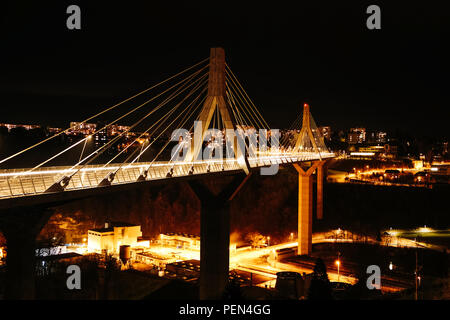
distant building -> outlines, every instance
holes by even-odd
[[[62,128],[48,127],[47,126],[47,131],[50,133],[54,133],[52,134],[58,133],[64,130]]]
[[[160,234],[158,241],[159,244],[166,247],[172,247],[180,249],[196,250],[200,250],[200,236],[196,235],[181,233],[167,233],[163,234]],[[236,243],[232,243],[229,247],[231,254],[236,253],[237,249]]]
[[[18,124],[10,124],[0,123],[0,127],[5,127],[8,129],[8,133],[11,129],[19,128],[23,128],[26,130],[38,129],[42,127],[38,125],[34,125]]]
[[[96,131],[97,125],[93,123],[72,122],[70,122],[70,123],[70,129],[71,127],[70,133],[75,134],[79,134],[88,135],[92,134]]]
[[[270,254],[270,258],[273,260],[279,261],[287,258],[296,256],[297,254],[296,249],[294,248],[283,248],[281,249],[273,250]]]
[[[113,136],[124,133],[125,132],[129,132],[130,128],[130,126],[123,126],[115,124],[108,126],[107,131],[107,135],[109,136]]]
[[[332,134],[330,126],[325,126],[323,127],[319,127],[318,129],[320,133],[321,133],[325,140],[331,141],[331,134]]]
[[[161,245],[166,246],[185,249],[196,249],[200,250],[200,237],[196,235],[179,233],[166,233],[160,235],[159,241]]]
[[[368,143],[386,143],[387,139],[387,133],[382,131],[370,131],[367,135],[367,139],[366,139]]]
[[[366,140],[366,129],[364,128],[351,128],[349,133],[348,134],[347,139],[347,143],[352,144],[364,143]]]
[[[88,230],[88,250],[95,252],[104,252],[104,250],[113,253],[118,253],[121,245],[130,245],[131,247],[144,246],[149,246],[148,241],[140,241],[139,237],[142,237],[141,226],[125,223],[105,223],[105,227],[103,228],[92,229]]]
[[[385,152],[385,147],[383,146],[369,146],[365,147],[359,147],[358,150],[360,152],[371,152],[376,154],[377,155]]]
[[[413,160],[412,163],[413,163],[414,169],[420,170],[424,168],[424,164],[423,160]]]
[[[108,132],[107,128],[103,128],[105,127],[105,125],[99,124],[98,127],[102,129],[100,130],[99,130],[94,134],[94,138],[95,146],[98,147],[102,146],[108,143]]]
[[[166,265],[172,263],[176,262],[177,258],[178,257],[170,257],[163,255],[159,255],[153,252],[147,252],[136,250],[136,252],[134,256],[134,260],[135,260],[142,263],[155,265],[159,267],[165,268]]]
[[[354,144],[358,143],[359,139],[359,135],[356,133],[348,133],[347,137],[347,141],[345,141],[349,144]]]

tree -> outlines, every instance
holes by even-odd
[[[313,275],[309,289],[308,294],[308,299],[313,300],[332,300],[332,291],[330,282],[326,271],[326,267],[322,259],[318,258],[316,261],[316,264],[314,268]]]
[[[246,235],[245,239],[251,243],[252,247],[258,247],[262,246],[265,242],[265,237],[259,233],[257,232],[252,232]]]

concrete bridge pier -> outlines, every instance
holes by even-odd
[[[293,164],[294,168],[297,170],[299,178],[298,183],[298,247],[297,255],[311,255],[312,251],[312,243],[313,201],[313,179],[312,175],[317,168],[317,219],[323,219],[323,165],[326,161],[313,161],[311,167],[305,170],[298,164]]]
[[[194,180],[189,181],[189,185],[201,202],[200,233],[201,240],[200,251],[200,285],[199,298],[202,300],[218,300],[223,298],[226,287],[228,283],[229,269],[230,222],[230,206],[233,199],[248,179],[250,175],[243,176],[239,174],[217,194],[214,194],[209,187],[199,181]]]
[[[4,298],[11,300],[27,300],[35,298],[35,258],[36,238],[39,233],[52,214],[52,211],[48,209],[24,208],[20,210],[9,211],[0,213],[0,229],[6,238],[7,252],[6,262],[5,293]]]
[[[318,220],[322,220],[323,218],[323,190],[324,170],[324,162],[317,167],[317,200],[316,215]]]

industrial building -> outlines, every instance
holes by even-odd
[[[163,255],[159,255],[153,252],[145,252],[141,251],[143,252],[136,252],[134,256],[131,257],[136,261],[141,263],[154,265],[164,269],[167,264],[173,263],[177,261],[177,257],[168,257]]]
[[[181,233],[166,233],[160,235],[159,241],[160,245],[168,247],[172,247],[181,249],[200,250],[200,237],[196,235]]]
[[[131,247],[149,247],[149,240],[141,240],[142,234],[140,226],[126,223],[105,223],[105,227],[88,230],[88,250],[91,252],[96,252],[119,253],[119,249],[121,245],[128,245]]]
[[[157,242],[162,246],[167,247],[171,247],[179,249],[184,249],[198,251],[200,250],[200,237],[197,235],[182,233],[164,233],[166,234],[161,234]],[[237,245],[235,243],[230,245],[230,253],[232,254],[236,253],[237,249]]]

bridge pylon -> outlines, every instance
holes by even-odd
[[[326,150],[324,143],[318,132],[313,132],[311,125],[310,106],[305,103],[303,107],[303,116],[302,127],[296,141],[295,150],[300,151],[305,150],[305,146],[311,148],[319,154],[320,160],[312,161],[310,168],[303,168],[298,164],[293,164],[299,176],[298,185],[299,190],[298,197],[298,255],[310,255],[312,252],[312,238],[313,206],[313,175],[316,171],[317,179],[317,192],[316,215],[318,220],[323,219],[323,177],[324,179],[323,167],[326,161],[320,156],[320,152]]]
[[[225,52],[223,48],[215,47],[210,50],[208,85],[208,90],[206,99],[201,110],[197,121],[201,123],[200,127],[196,126],[194,129],[194,137],[191,141],[191,147],[184,161],[195,161],[201,159],[202,145],[210,125],[214,113],[217,109],[220,114],[225,130],[236,130],[236,120],[226,98],[226,73]],[[235,158],[238,159],[244,171],[249,174],[249,167],[247,159],[245,157],[245,150],[240,150],[237,141],[237,137],[234,136],[233,146]]]
[[[314,122],[310,113],[310,106],[304,102],[303,109],[303,114],[302,127],[298,136],[297,137],[294,149],[296,151],[311,151],[318,153],[320,160],[322,160],[321,153],[327,151],[323,138],[315,126]],[[307,150],[307,148],[311,149],[312,150]],[[313,123],[314,127],[311,126]]]

